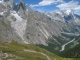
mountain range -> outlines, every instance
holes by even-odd
[[[65,44],[68,45],[68,44],[76,41],[78,40],[71,41],[77,36],[79,36],[80,32],[80,16],[76,14],[74,14],[71,10],[63,11],[65,12],[61,11],[55,11],[50,13],[50,12],[43,13],[41,12],[35,11],[30,8],[21,0],[20,1],[17,5],[14,1],[15,0],[0,0],[0,41],[3,42],[10,42],[15,41],[19,43],[28,44],[42,45],[47,46],[51,45],[54,46],[53,49],[56,50],[60,51],[61,49],[64,50],[62,46]]]

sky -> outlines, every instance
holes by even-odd
[[[36,10],[42,12],[52,12],[56,10],[66,11],[67,10],[71,10],[75,13],[80,15],[80,0],[23,0],[31,9]],[[19,0],[15,0],[16,3],[19,3]]]

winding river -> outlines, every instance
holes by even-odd
[[[75,42],[75,37],[74,39],[61,46],[63,48],[59,51],[63,51],[65,48],[65,46],[73,42],[74,40]]]

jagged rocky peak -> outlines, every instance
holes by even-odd
[[[20,2],[23,2],[23,0],[20,0]]]
[[[20,0],[19,6],[19,10],[21,7],[24,11],[25,10],[27,6],[26,5],[23,1],[24,0]]]
[[[18,4],[15,4],[14,10],[19,11],[20,10],[24,10],[24,13],[27,8],[28,8],[27,5],[22,1],[24,0],[20,0]]]
[[[15,5],[14,10],[17,11],[20,16],[24,18],[27,17],[27,11],[28,7],[27,6],[23,1],[24,0],[20,0],[18,4]]]

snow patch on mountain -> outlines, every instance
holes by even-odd
[[[52,19],[54,18],[50,15],[48,14],[47,14],[46,15]]]
[[[70,9],[68,11],[67,9],[65,13],[68,15],[72,12]]]
[[[4,12],[0,12],[0,15],[3,15]]]
[[[3,0],[0,0],[0,3],[3,3]]]

